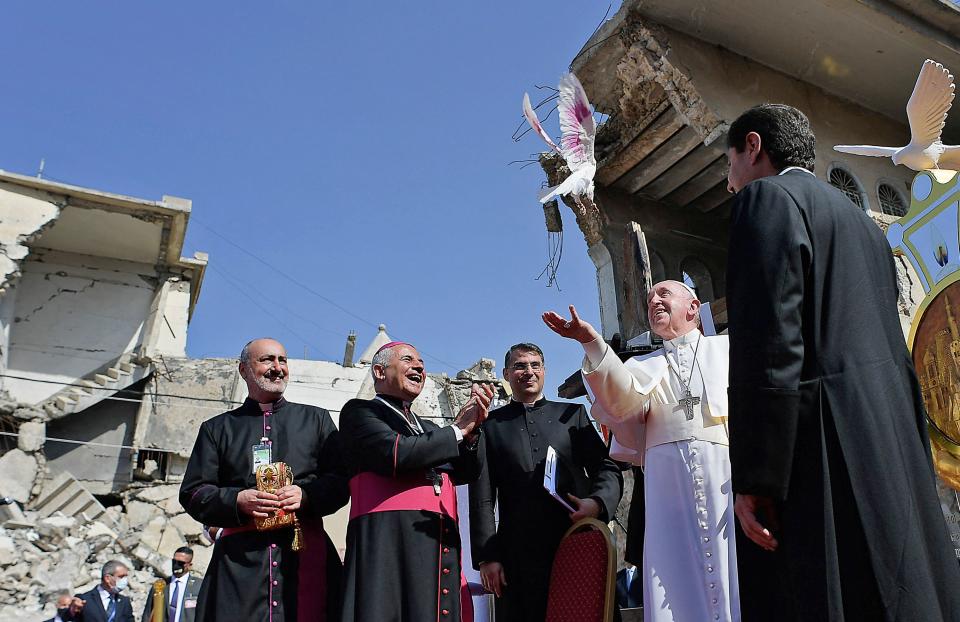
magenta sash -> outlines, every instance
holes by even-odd
[[[455,489],[447,473],[442,473],[441,495],[435,494],[434,488],[422,477],[413,477],[391,478],[364,471],[357,474],[349,482],[351,497],[350,519],[374,512],[393,511],[416,511],[423,510],[445,515],[457,521],[457,502]]]
[[[370,513],[390,511],[428,511],[446,516],[458,522],[456,490],[447,473],[443,473],[440,496],[436,494],[432,484],[427,483],[423,477],[409,476],[398,478],[384,477],[371,472],[360,472],[352,478],[349,483],[351,498],[350,520]],[[461,569],[460,585],[461,622],[473,622],[472,598],[464,575]]]

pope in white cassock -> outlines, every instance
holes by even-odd
[[[699,303],[693,290],[678,281],[665,281],[655,284],[647,299],[649,325],[664,341],[663,349],[622,362],[590,324],[579,318],[572,304],[570,321],[551,311],[542,315],[545,322],[554,332],[582,343],[586,354],[582,374],[595,400],[590,414],[614,433],[611,457],[643,466],[644,474],[646,518],[643,559],[644,613],[645,622],[699,622],[740,620],[735,543],[735,533],[727,427],[728,337],[702,335],[699,329]]]

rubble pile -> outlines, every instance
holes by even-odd
[[[135,617],[139,618],[154,580],[170,575],[172,554],[179,546],[190,546],[194,551],[194,572],[205,572],[213,549],[202,533],[202,526],[184,513],[177,499],[178,485],[161,484],[130,489],[123,493],[124,504],[110,507],[96,520],[87,520],[82,516],[68,516],[59,511],[47,516],[32,510],[21,511],[17,505],[0,506],[0,622],[40,620],[52,617],[55,612],[54,602],[58,593],[65,589],[73,594],[87,591],[99,584],[101,565],[112,559],[120,560],[130,568],[129,589],[123,593],[132,599]]]

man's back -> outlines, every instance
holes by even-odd
[[[779,556],[792,583],[808,582],[804,593],[793,605],[807,619],[832,619],[841,611],[883,609],[900,612],[907,619],[938,619],[938,611],[959,613],[957,597],[937,582],[953,585],[958,573],[947,539],[930,468],[922,399],[897,316],[897,287],[891,251],[874,223],[840,192],[800,170],[751,182],[738,195],[732,219],[728,271],[728,305],[731,348],[731,457],[735,492],[782,499]]]

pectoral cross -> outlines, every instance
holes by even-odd
[[[688,387],[683,396],[679,401],[679,403],[684,409],[687,421],[693,420],[694,416],[694,407],[700,403],[700,397],[692,395]]]

